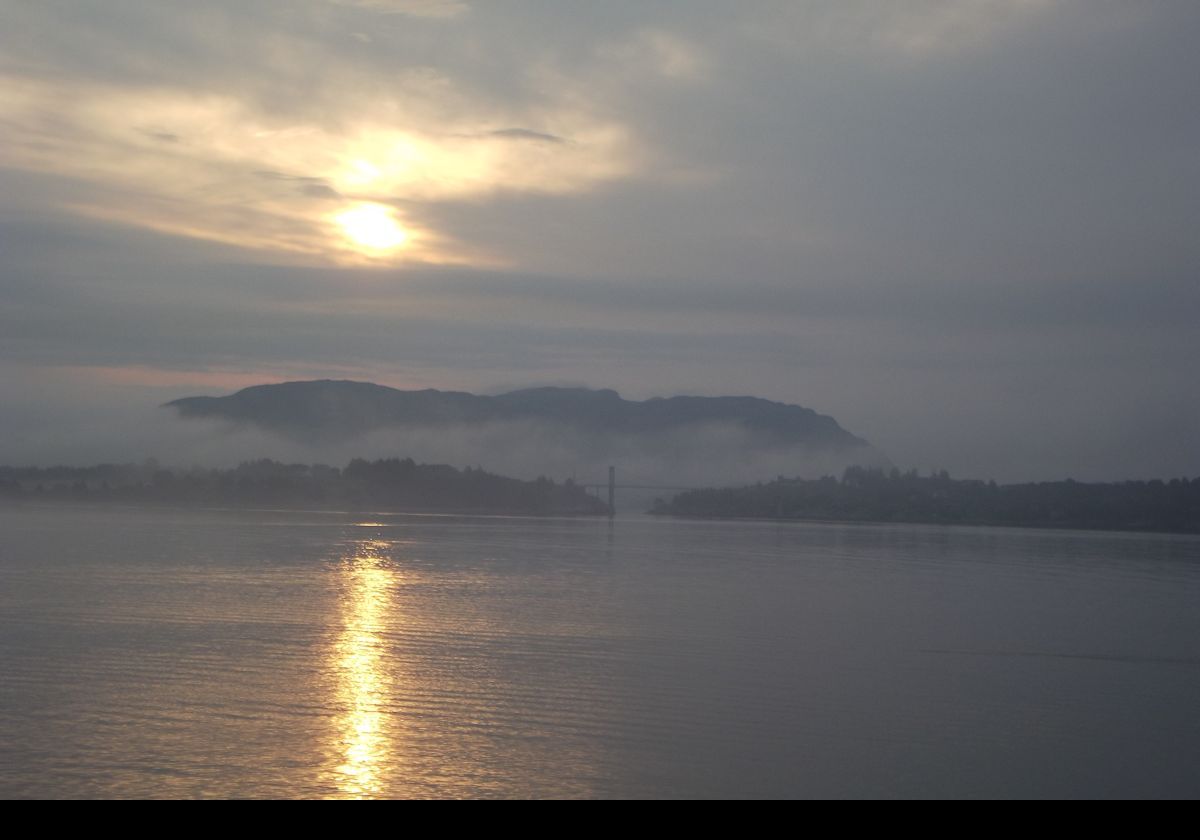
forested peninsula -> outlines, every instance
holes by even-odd
[[[246,462],[233,469],[166,469],[152,459],[140,464],[107,464],[89,467],[0,467],[0,500],[107,502],[188,506],[252,508],[256,507],[424,512],[465,512],[575,515],[607,515],[608,506],[569,480],[560,484],[545,478],[528,481],[493,474],[477,468],[458,469],[442,464],[418,464],[410,458],[373,460],[354,459],[344,469],[325,465],[286,464],[266,459]]]
[[[1004,485],[977,480],[954,480],[944,471],[928,475],[850,467],[839,480],[831,476],[813,480],[780,477],[771,482],[747,486],[687,491],[669,500],[657,500],[651,512],[658,515],[706,518],[742,518],[981,525],[1200,533],[1200,478],[1102,483],[1083,483],[1072,480]]]

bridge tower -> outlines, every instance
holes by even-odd
[[[611,521],[615,516],[615,466],[610,465],[608,469],[608,499],[609,517]]]

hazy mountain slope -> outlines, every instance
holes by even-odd
[[[491,396],[433,390],[403,391],[370,383],[324,380],[249,387],[227,397],[190,397],[166,403],[183,417],[217,419],[249,425],[301,439],[344,440],[387,427],[434,427],[522,422],[559,427],[594,436],[628,436],[648,438],[722,426],[744,433],[749,443],[766,447],[797,446],[830,452],[869,446],[866,442],[843,429],[834,419],[802,407],[750,397],[688,397],[655,398],[641,402],[622,399],[616,391],[575,388],[535,388]]]

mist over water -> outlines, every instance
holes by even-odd
[[[250,426],[203,418],[180,419],[172,409],[131,405],[111,405],[105,402],[83,412],[48,409],[6,418],[9,433],[0,444],[0,464],[25,465],[136,463],[150,457],[169,467],[232,467],[243,461],[267,458],[288,463],[323,463],[341,467],[354,458],[412,458],[419,462],[478,467],[501,474],[529,479],[544,475],[559,481],[571,477],[581,482],[606,482],[608,465],[617,465],[622,483],[682,486],[708,486],[768,480],[780,475],[811,477],[840,474],[848,464],[888,465],[881,452],[863,446],[836,453],[799,446],[768,446],[735,424],[707,423],[670,434],[646,435],[595,434],[540,422],[497,422],[379,429],[351,437],[289,437]]]
[[[140,462],[149,456],[170,467],[229,467],[258,458],[342,466],[352,458],[411,457],[419,461],[476,466],[517,477],[601,480],[608,464],[617,464],[624,483],[708,486],[772,480],[779,475],[813,478],[826,474],[839,475],[848,463],[921,470],[947,469],[957,478],[993,478],[1001,483],[1056,480],[1107,481],[1195,476],[1191,454],[1182,458],[1158,447],[1186,439],[1186,414],[1174,426],[1134,431],[1109,441],[1104,430],[1121,408],[1099,410],[1088,424],[1023,430],[996,412],[987,420],[940,414],[945,411],[992,409],[967,399],[939,408],[939,419],[914,420],[915,407],[894,393],[873,407],[859,405],[855,413],[832,412],[848,431],[865,436],[876,449],[831,455],[798,447],[774,449],[750,442],[741,428],[711,424],[656,439],[588,436],[530,422],[380,431],[349,440],[296,440],[255,429],[195,418],[183,419],[161,405],[182,395],[215,390],[210,387],[147,386],[109,382],[80,372],[27,374],[0,363],[0,389],[23,395],[0,411],[0,464],[85,466],[100,463]],[[829,409],[827,403],[816,400],[815,409]]]

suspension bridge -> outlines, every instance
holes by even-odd
[[[681,492],[700,488],[693,486],[659,485],[645,484],[616,484],[616,467],[611,465],[608,469],[608,482],[574,482],[579,486],[599,497],[603,492],[607,491],[607,501],[610,519],[615,516],[616,490],[637,490]]]

